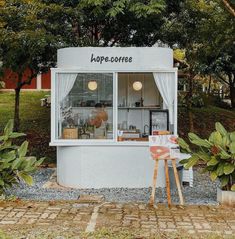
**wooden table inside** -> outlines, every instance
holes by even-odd
[[[120,141],[148,141],[148,137],[144,137],[140,138],[122,138],[118,140]]]

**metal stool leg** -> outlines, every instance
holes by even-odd
[[[165,159],[164,162],[165,166],[165,170],[166,184],[167,196],[168,206],[172,205],[171,204],[171,200],[170,187],[169,175],[168,166],[167,159]]]
[[[149,204],[152,205],[154,204],[155,199],[156,183],[157,179],[158,167],[158,160],[155,160],[154,172],[153,175],[152,190],[152,191]]]
[[[178,174],[177,170],[176,165],[175,159],[172,159],[172,163],[174,174],[175,179],[177,187],[180,200],[180,204],[183,205],[184,205],[184,201],[181,189],[181,187]]]

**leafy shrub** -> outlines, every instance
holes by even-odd
[[[215,100],[215,106],[226,109],[231,109],[231,105],[227,102],[223,101],[220,97],[216,97]]]
[[[195,149],[191,149],[187,143],[183,139],[179,138],[179,144],[182,150],[187,152],[191,154],[191,158],[182,160],[180,162],[187,169],[193,166],[202,160],[206,165],[204,171],[210,173],[210,177],[212,181],[218,179],[220,180],[222,189],[230,191],[230,190],[235,191],[235,131],[231,132],[227,132],[227,131],[218,121],[215,125],[216,131],[211,133],[208,139],[202,139],[192,132],[188,134],[190,142],[196,146]]]
[[[203,95],[203,100],[205,104],[205,106],[216,106],[220,108],[227,109],[231,110],[231,104],[228,104],[230,103],[224,101],[221,97],[212,95]]]
[[[202,97],[200,94],[194,93],[192,96],[191,103],[192,101],[192,106],[195,107],[200,108],[204,106],[205,105]]]
[[[13,120],[9,120],[5,128],[2,136],[0,136],[0,194],[4,194],[5,189],[9,188],[18,183],[22,180],[28,185],[32,185],[33,179],[31,175],[43,161],[44,159],[37,160],[36,157],[30,156],[26,156],[28,147],[28,143],[29,142],[25,141],[19,146],[13,144],[13,140],[20,137],[26,135],[22,133],[13,132]]]
[[[201,94],[194,93],[191,98],[190,100],[193,107],[201,108],[201,107],[205,106],[203,98]],[[183,92],[180,92],[178,96],[178,105],[183,107],[187,107],[188,100],[187,97],[187,93]]]

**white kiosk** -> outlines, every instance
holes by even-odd
[[[151,186],[154,161],[150,159],[148,139],[148,135],[158,131],[170,131],[177,135],[177,68],[173,68],[173,51],[168,48],[150,47],[128,47],[124,48],[116,47],[79,47],[75,48],[58,49],[58,57],[57,68],[51,69],[52,78],[51,99],[51,145],[57,147],[57,180],[60,185],[78,188],[105,188],[120,187],[139,188]],[[160,163],[157,186],[165,187],[165,180],[163,167]]]

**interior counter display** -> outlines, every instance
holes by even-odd
[[[173,68],[173,51],[168,48],[129,47],[125,48],[115,47],[111,48],[93,47],[75,48],[66,48],[58,50],[57,68],[51,68],[52,83],[51,102],[51,146],[57,146],[57,178],[59,183],[64,186],[85,188],[116,187],[150,187],[153,162],[149,159],[148,136],[152,134],[177,133],[177,68]],[[164,186],[165,182],[159,177],[157,186]]]

